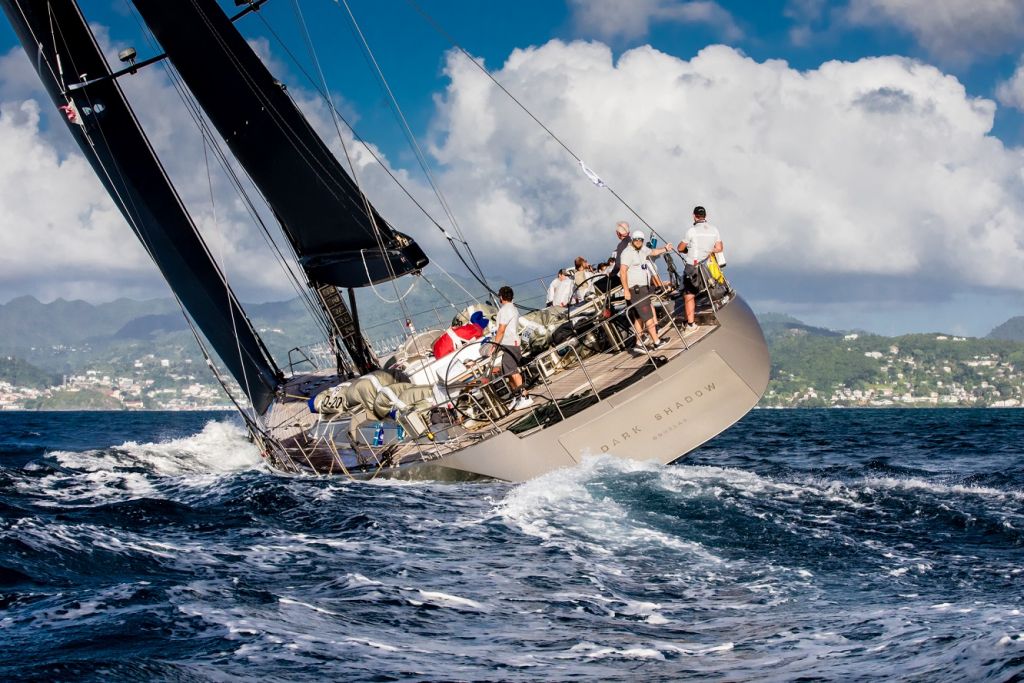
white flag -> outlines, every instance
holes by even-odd
[[[579,166],[587,177],[598,187],[607,187],[604,182],[594,171],[587,167],[583,160],[579,160]]]

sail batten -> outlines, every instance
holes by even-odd
[[[158,267],[193,323],[198,327],[260,414],[264,412],[272,401],[281,375],[206,247],[118,85],[75,0],[50,0],[43,2],[0,0],[1,5],[55,104],[65,113],[69,130],[106,189]],[[84,79],[100,79],[71,94],[63,80],[73,74]]]
[[[221,136],[269,204],[312,284],[359,288],[422,269],[429,261],[415,241],[391,227],[375,209],[277,81],[214,0],[184,0],[172,3],[161,0],[133,0],[134,5]]]

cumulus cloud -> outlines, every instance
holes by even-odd
[[[1013,108],[1024,111],[1024,60],[1018,66],[1010,78],[1000,83],[997,87],[996,96],[1000,103]]]
[[[668,239],[681,239],[693,204],[705,204],[724,233],[733,280],[784,308],[797,302],[933,300],[980,287],[1021,290],[1019,274],[1024,267],[1024,154],[990,135],[996,104],[969,95],[959,81],[930,65],[894,57],[828,63],[804,72],[779,61],[757,62],[726,46],[712,46],[686,61],[643,46],[615,58],[601,42],[552,43],[514,52],[494,75]],[[615,221],[639,222],[609,192],[590,183],[575,162],[464,57],[452,52],[445,67],[449,85],[439,96],[428,149],[438,164],[438,178],[459,221],[492,278],[518,283],[555,270],[579,254],[596,261],[611,249]],[[145,287],[160,290],[159,278],[78,152],[67,148],[67,133],[42,121],[53,106],[30,90],[31,79],[0,81],[0,288],[0,297],[30,291],[40,296],[134,294]],[[239,200],[215,165],[208,181],[201,139],[161,71],[152,69],[125,84],[149,133],[217,255],[244,296],[286,296],[290,293]],[[450,268],[454,263],[438,233],[400,192],[371,154],[344,134],[361,182],[387,219],[422,242],[433,259]],[[324,102],[294,85],[289,89],[340,159],[345,157]],[[387,166],[447,227],[418,174]],[[22,53],[18,69],[31,69]]]
[[[126,240],[127,226],[106,195],[88,163],[78,154],[63,154],[40,134],[40,105],[34,100],[0,103],[0,144],[4,152],[0,157],[0,286],[12,294],[30,291],[46,298],[62,295],[117,295],[119,287],[148,270],[147,257],[134,240]]]
[[[17,47],[0,57],[0,176],[0,301],[27,292],[45,300],[57,297],[101,300],[124,296],[163,296],[169,290],[82,156],[22,50]],[[258,300],[295,295],[292,287],[210,144],[203,136],[162,67],[152,67],[120,82],[153,146],[215,257],[242,296]],[[297,102],[340,148],[336,134],[320,98],[306,89],[292,89]],[[240,178],[264,219],[273,229],[274,221],[229,153],[227,167]],[[93,27],[113,64],[117,48],[103,27]],[[254,46],[278,73],[287,69],[273,61],[265,40]],[[364,164],[365,149],[356,159]],[[226,152],[226,146],[218,140],[216,145]]]
[[[854,25],[867,26],[893,26],[910,33],[936,59],[943,63],[967,63],[982,55],[999,55],[1018,48],[1024,29],[1024,3],[1015,0],[871,0],[851,0],[845,12],[845,20]]]
[[[681,239],[693,204],[705,204],[722,228],[734,273],[755,278],[781,300],[871,300],[878,297],[941,298],[957,287],[1024,287],[1017,276],[1024,266],[1024,187],[1020,171],[1024,155],[990,135],[996,104],[969,96],[960,81],[925,63],[893,57],[829,63],[801,72],[780,61],[758,62],[727,46],[709,46],[689,61],[645,47],[631,50],[615,62],[609,48],[599,43],[553,43],[514,52],[496,75],[596,171],[668,238]],[[495,254],[524,254],[523,270],[552,269],[581,254],[593,259],[611,248],[614,221],[631,215],[606,192],[589,183],[566,153],[515,108],[463,56],[451,55],[447,68],[451,83],[440,105],[436,156],[446,165],[445,182],[458,196],[452,204],[466,207],[479,243],[488,243]]]
[[[626,3],[619,0],[569,0],[574,22],[582,34],[608,40],[619,39],[632,40],[646,36],[654,23],[701,24],[711,27],[716,35],[728,40],[735,40],[742,37],[743,33],[729,12],[716,2],[708,0],[632,0]]]

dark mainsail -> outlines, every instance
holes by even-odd
[[[107,63],[74,0],[0,0],[1,5],[53,101],[66,113],[70,131],[114,201],[155,262],[184,308],[246,393],[256,410],[262,414],[270,404],[281,375],[207,250],[115,79],[111,79]],[[91,83],[70,93],[66,87],[87,79]]]
[[[312,285],[359,287],[422,269],[429,261],[415,241],[391,228],[373,207],[214,0],[132,0],[207,115],[268,202],[293,245]]]

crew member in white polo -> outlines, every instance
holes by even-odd
[[[653,307],[650,297],[650,287],[653,270],[649,259],[672,250],[673,246],[669,244],[664,247],[652,249],[645,245],[646,239],[644,232],[637,230],[632,233],[630,244],[623,250],[620,261],[620,276],[626,301],[635,304],[634,309],[639,317],[634,317],[633,322],[637,338],[637,350],[643,353],[646,349],[642,340],[642,330],[640,320],[644,322],[654,348],[659,348],[663,343],[658,334]]]
[[[685,263],[683,283],[684,287],[684,307],[686,319],[686,329],[695,329],[695,297],[704,287],[699,270],[699,264],[706,260],[709,255],[723,252],[723,244],[718,229],[706,221],[706,209],[702,206],[696,206],[693,211],[693,224],[677,247]]]

